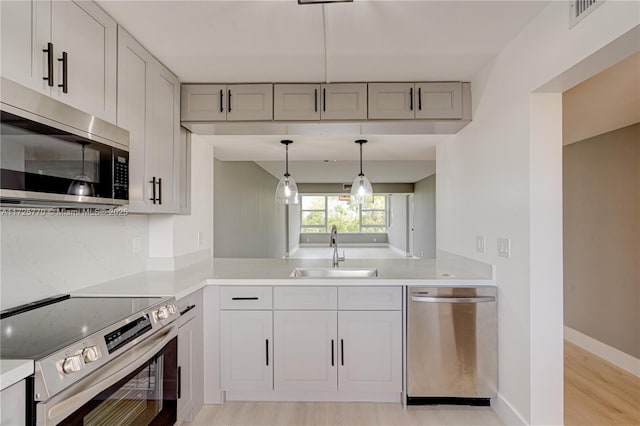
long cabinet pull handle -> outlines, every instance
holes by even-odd
[[[422,110],[421,95],[421,88],[418,88],[418,110],[420,111]]]
[[[410,110],[413,111],[413,88],[410,88]]]
[[[331,366],[334,366],[334,341],[332,338],[331,343]]]
[[[230,88],[228,91],[228,112],[230,112],[232,111],[231,104],[231,100],[232,96]]]
[[[178,366],[177,373],[177,398],[180,399],[181,397],[181,381],[182,383],[181,376],[181,366]]]
[[[341,365],[344,366],[344,343],[343,339],[340,339],[341,347]]]
[[[62,52],[62,58],[57,59],[59,60],[57,61],[62,62],[62,84],[58,84],[58,87],[61,87],[63,93],[68,93],[68,53],[66,52]]]
[[[266,366],[269,366],[269,340],[267,339],[265,340],[266,346]]]
[[[236,301],[253,300],[257,300],[260,298],[256,297],[232,297],[232,300]]]
[[[461,304],[486,303],[495,302],[495,297],[491,296],[467,297],[441,297],[419,296],[412,294],[411,297],[411,302],[436,303],[456,303]]]
[[[156,178],[155,176],[148,182],[152,184],[152,198],[148,199],[152,201],[155,206],[157,200],[156,197]]]
[[[50,88],[54,86],[53,76],[54,72],[53,57],[53,43],[49,42],[46,49],[43,49],[43,52],[47,53],[47,71],[48,75],[42,78],[43,80],[47,80],[47,84]]]
[[[323,105],[323,112],[326,112],[326,88],[323,88],[323,97],[322,101]]]
[[[158,202],[161,206],[162,202],[162,178],[159,178],[158,181]]]
[[[224,107],[223,103],[224,93],[222,89],[220,89],[220,113],[223,113],[224,111]]]
[[[314,111],[317,112],[318,110],[318,90],[316,89],[314,89]]]

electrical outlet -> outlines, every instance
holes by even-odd
[[[497,241],[497,252],[498,256],[504,257],[506,258],[510,258],[510,239],[508,238],[498,238]]]
[[[485,253],[486,249],[485,244],[485,237],[483,236],[476,236],[476,251],[480,253]]]
[[[204,240],[203,233],[202,231],[198,231],[197,236],[197,240],[198,246],[200,246],[202,245]]]
[[[132,253],[135,253],[133,254],[140,252],[141,246],[141,242],[140,237],[133,237],[132,240]]]

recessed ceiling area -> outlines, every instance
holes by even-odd
[[[272,1],[124,1],[99,0],[99,5],[112,16],[129,32],[184,82],[413,81],[469,81],[485,65],[546,5],[547,1],[364,1],[320,5],[299,5],[296,0]]]

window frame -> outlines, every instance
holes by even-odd
[[[329,233],[328,226],[328,197],[337,197],[345,195],[343,194],[324,193],[326,194],[300,194],[301,205],[300,212],[300,234]],[[385,201],[385,205],[384,209],[363,208],[363,205],[358,206],[358,216],[359,232],[344,232],[351,234],[376,233],[375,234],[388,232],[389,209],[389,198],[388,194],[374,194],[374,197],[384,197]],[[305,229],[312,229],[321,230],[323,225],[304,225],[303,218],[305,212],[324,212],[324,230],[317,232],[305,232]],[[363,212],[382,212],[384,215],[384,221],[383,225],[363,225],[362,220]],[[324,209],[302,209],[302,197],[324,197]],[[383,232],[367,232],[366,228],[383,229]]]
[[[325,231],[315,232],[306,232],[310,234],[327,232],[328,217],[328,213],[327,196],[318,194],[309,194],[305,196],[322,196],[324,199],[324,209],[302,209],[302,199],[303,195],[301,193],[300,198],[300,229],[301,233],[306,233],[302,231],[306,228],[307,229],[319,229],[323,228]],[[324,224],[322,228],[321,225],[304,225],[303,220],[304,212],[324,212]]]

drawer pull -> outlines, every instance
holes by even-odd
[[[232,300],[236,301],[253,300],[259,300],[259,298],[257,297],[232,297]]]
[[[195,304],[187,306],[182,312],[181,310],[180,314],[181,316],[184,315],[196,307],[196,305]]]

